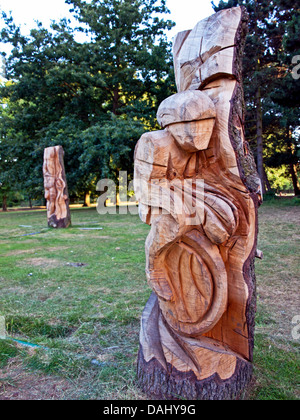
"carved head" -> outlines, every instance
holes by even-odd
[[[195,89],[194,91],[187,91],[176,94],[163,101],[158,110],[157,117],[158,121],[162,128],[167,128],[182,148],[190,152],[207,149],[211,138],[215,122],[216,114],[215,106],[212,100],[204,93]]]

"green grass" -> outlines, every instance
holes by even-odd
[[[65,230],[51,230],[47,228],[45,211],[0,213],[0,315],[4,316],[9,337],[42,346],[35,348],[26,348],[11,340],[0,340],[0,394],[7,395],[9,387],[1,388],[1,372],[12,372],[15,364],[25,372],[28,381],[41,374],[47,377],[63,378],[67,384],[59,395],[59,399],[146,399],[136,385],[136,359],[139,342],[139,330],[141,313],[151,292],[146,283],[144,270],[145,264],[144,243],[150,228],[133,215],[113,215],[99,216],[95,209],[72,210],[72,227]],[[297,294],[299,280],[299,245],[300,231],[299,227],[300,209],[295,203],[281,201],[275,204],[266,203],[260,210],[260,239],[259,248],[264,251],[265,259],[257,263],[258,297],[257,327],[255,353],[255,381],[249,399],[299,399],[299,368],[299,343],[291,338],[291,319],[300,312]],[[84,227],[102,227],[102,230],[79,230]],[[37,232],[41,233],[30,236],[23,235]]]
[[[0,368],[3,368],[8,362],[11,358],[16,357],[19,353],[19,352],[15,345],[12,343],[6,340],[0,340]]]
[[[10,336],[46,347],[47,351],[41,348],[23,358],[24,364],[32,369],[51,374],[61,375],[74,382],[78,388],[78,398],[134,398],[137,392],[133,384],[135,377],[135,359],[138,348],[139,321],[142,310],[150,294],[150,290],[146,284],[144,270],[145,263],[144,246],[149,227],[143,224],[137,216],[115,215],[99,216],[95,209],[81,210],[72,210],[72,227],[66,230],[51,230],[47,228],[45,212],[14,212],[0,215],[0,235],[1,243],[0,254],[1,266],[0,273],[1,301],[0,312],[5,318],[7,331]],[[79,230],[88,227],[102,227],[102,230]],[[22,236],[23,234],[42,232],[33,236]],[[3,358],[0,354],[1,364],[6,362],[8,357]],[[100,362],[98,366],[91,363],[94,359]],[[76,267],[77,262],[85,265]]]
[[[256,385],[253,391],[252,399],[261,400],[294,400],[299,399],[299,354],[296,348],[288,350],[283,347],[284,343],[276,345],[273,340],[267,339],[264,334],[256,334],[255,355],[255,375]]]
[[[299,341],[292,338],[292,321],[295,316],[300,314],[299,290],[300,272],[300,257],[299,253],[300,243],[300,215],[299,198],[268,201],[259,209],[259,224],[260,228],[258,248],[264,251],[264,260],[256,263],[257,286],[258,292],[258,310],[256,318],[256,336],[254,360],[256,385],[252,393],[252,399],[267,400],[288,400],[299,399],[300,393]]]

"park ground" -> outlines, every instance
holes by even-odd
[[[93,209],[72,209],[72,227],[65,230],[51,230],[47,228],[45,211],[17,211],[0,214],[0,322],[5,323],[6,339],[0,339],[0,400],[59,400],[77,399],[130,400],[148,399],[139,389],[136,383],[136,358],[138,349],[140,316],[151,291],[146,283],[144,271],[145,262],[144,245],[150,227],[143,224],[136,215],[100,215]],[[300,400],[299,353],[299,328],[293,323],[300,314],[299,295],[300,265],[300,199],[279,199],[265,203],[259,210],[260,227],[259,247],[264,253],[264,261],[256,260],[258,308],[257,312],[254,360],[254,380],[247,398],[251,400]]]

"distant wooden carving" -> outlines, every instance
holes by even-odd
[[[179,33],[174,42],[174,61],[178,93],[165,100],[159,107],[157,117],[163,130],[144,134],[137,144],[135,154],[135,194],[140,203],[140,218],[152,227],[146,242],[146,272],[148,281],[153,291],[142,315],[138,364],[138,379],[143,390],[153,398],[174,399],[178,398],[197,399],[238,399],[251,379],[255,312],[256,308],[254,263],[257,249],[257,209],[261,201],[260,182],[253,157],[244,136],[244,104],[242,82],[242,57],[247,28],[247,14],[244,8],[238,7],[222,11],[198,23],[193,30]]]
[[[69,200],[67,184],[64,165],[64,152],[62,146],[48,147],[44,151],[44,162],[43,167],[44,181],[45,197],[47,201],[47,217],[49,226],[55,228],[66,228],[70,225],[71,221],[69,206]]]

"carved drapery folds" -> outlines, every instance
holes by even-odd
[[[165,100],[158,109],[157,118],[163,130],[144,134],[137,144],[135,154],[135,192],[140,204],[140,218],[152,227],[146,242],[146,274],[153,293],[146,306],[142,317],[138,366],[138,375],[141,386],[152,397],[162,398],[215,399],[238,398],[251,378],[255,306],[255,284],[254,263],[257,235],[257,209],[260,199],[260,183],[254,161],[244,136],[244,106],[241,79],[241,62],[247,28],[247,14],[242,7],[222,11],[198,23],[193,30],[179,33],[174,41],[174,62],[178,93]]]
[[[49,227],[58,228],[66,228],[70,225],[71,221],[69,206],[69,200],[67,184],[64,166],[64,152],[62,146],[57,146],[53,147],[49,147],[44,150],[44,159],[43,170],[44,180],[45,198],[47,202],[47,218]]]

